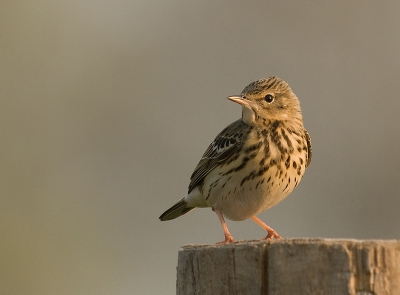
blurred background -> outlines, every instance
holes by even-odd
[[[400,1],[333,1],[326,3],[315,1],[183,1],[87,0],[83,1],[17,0],[2,0],[0,12],[0,166],[0,294],[175,294],[177,256],[180,246],[190,243],[214,243],[224,238],[217,216],[209,209],[198,209],[176,220],[160,223],[158,216],[186,194],[190,176],[200,157],[219,131],[241,115],[240,107],[225,98],[229,95],[237,94],[253,80],[274,75],[286,80],[300,99],[306,126],[313,140],[313,160],[300,185],[288,198],[259,217],[285,237],[310,237],[376,239],[400,239],[400,102],[398,89],[400,78]],[[261,238],[266,235],[253,221],[227,222],[236,240]]]

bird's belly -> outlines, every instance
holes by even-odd
[[[260,175],[255,168],[258,161],[257,157],[248,164],[246,168],[228,175],[222,175],[221,171],[215,170],[207,176],[205,183],[211,184],[204,188],[203,195],[206,200],[206,205],[221,210],[225,217],[229,219],[238,221],[247,219],[274,206],[290,194],[300,181],[304,172],[305,168],[304,164],[299,167],[293,167],[292,161],[298,162],[296,156],[291,154],[290,165],[287,167],[284,162],[269,166],[267,171]]]

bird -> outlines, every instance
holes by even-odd
[[[312,156],[311,138],[304,126],[299,100],[290,87],[288,83],[277,77],[273,76],[255,81],[246,86],[240,95],[229,96],[228,99],[242,106],[242,117],[229,125],[221,131],[207,148],[191,176],[187,195],[162,214],[159,219],[163,221],[174,219],[183,215],[196,208],[202,208],[211,207],[218,217],[223,230],[225,239],[217,244],[228,244],[235,241],[228,229],[225,218],[235,221],[242,221],[250,218],[266,231],[268,235],[263,239],[278,239],[282,238],[276,231],[259,219],[257,215],[275,205],[287,197],[300,182],[306,169],[310,164]]]

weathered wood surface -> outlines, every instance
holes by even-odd
[[[286,295],[296,294],[319,295],[391,295],[400,294],[400,241],[390,240],[342,240],[320,239],[286,239],[275,241],[246,241],[225,245],[186,245],[180,249],[178,258],[177,279],[177,295],[200,295],[249,294]]]

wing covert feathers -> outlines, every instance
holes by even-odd
[[[201,183],[208,173],[214,169],[218,165],[222,162],[227,159],[233,154],[238,151],[242,143],[241,139],[243,134],[240,132],[245,124],[241,118],[226,127],[225,129],[220,132],[206,150],[191,176],[191,181],[189,185],[188,192],[189,194],[193,189],[195,187]]]
[[[307,142],[307,148],[308,154],[306,166],[307,168],[311,162],[312,156],[312,149],[311,138],[308,132],[304,129]]]

